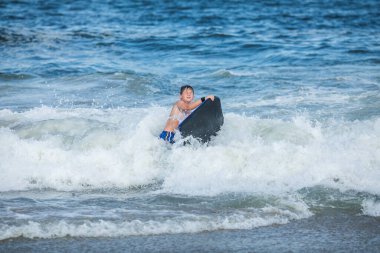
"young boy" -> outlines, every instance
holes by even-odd
[[[193,110],[201,104],[207,99],[209,98],[213,101],[215,96],[211,95],[207,96],[206,98],[204,97],[194,102],[191,101],[194,99],[194,88],[189,85],[183,85],[180,90],[180,100],[174,104],[169,117],[167,121],[166,125],[163,131],[160,135],[160,138],[173,144],[174,142],[175,129],[178,127],[179,123],[185,119],[191,112]]]

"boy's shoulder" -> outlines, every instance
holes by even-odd
[[[177,108],[178,109],[182,109],[183,108],[183,104],[181,102],[183,101],[179,100],[177,101],[175,101],[172,106],[173,109]]]
[[[181,108],[182,107],[183,107],[184,102],[181,100],[177,100],[174,104],[174,106],[177,106]]]

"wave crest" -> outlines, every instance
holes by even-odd
[[[225,114],[225,124],[219,134],[207,145],[201,145],[195,141],[193,145],[182,146],[180,142],[172,146],[166,145],[157,138],[169,113],[161,107],[144,108],[108,110],[86,109],[61,110],[49,108],[41,108],[21,113],[4,110],[0,111],[0,142],[7,144],[0,146],[1,160],[0,169],[4,176],[0,180],[0,191],[19,190],[34,188],[50,188],[60,190],[74,190],[86,188],[118,187],[125,188],[162,182],[162,191],[187,194],[212,195],[228,192],[281,192],[322,185],[343,190],[356,190],[376,194],[380,193],[378,169],[380,165],[380,120],[314,122],[302,117],[297,117],[292,120],[263,119],[230,113]]]

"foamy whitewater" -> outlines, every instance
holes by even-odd
[[[201,195],[208,196],[231,192],[264,193],[274,194],[296,191],[306,187],[322,185],[346,191],[351,190],[380,194],[380,169],[380,119],[349,122],[342,120],[333,120],[322,123],[312,122],[304,117],[297,117],[290,120],[262,119],[230,113],[225,114],[225,124],[220,132],[210,143],[203,145],[196,140],[192,140],[192,145],[183,146],[180,141],[172,146],[163,144],[157,137],[168,114],[168,110],[160,107],[137,109],[100,110],[96,109],[76,109],[66,110],[43,107],[23,112],[13,112],[5,109],[0,112],[2,127],[0,133],[1,146],[1,169],[3,176],[0,180],[0,191],[18,191],[46,188],[64,191],[105,188],[127,188],[160,183],[160,191],[176,194]]]
[[[378,1],[314,1],[304,2],[279,0],[275,1],[218,1],[210,3],[199,1],[174,2],[166,1],[137,3],[126,1],[77,1],[70,3],[46,1],[31,4],[26,1],[0,3],[0,252],[38,252],[42,249],[51,252],[175,252],[380,252],[380,45],[380,18]],[[193,84],[196,98],[210,94],[220,96],[224,117],[222,129],[206,145],[191,137],[184,139],[178,130],[174,146],[158,139],[182,84]]]

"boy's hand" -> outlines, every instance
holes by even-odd
[[[214,100],[214,96],[212,95],[210,95],[206,97],[206,101],[209,97],[213,102]]]

